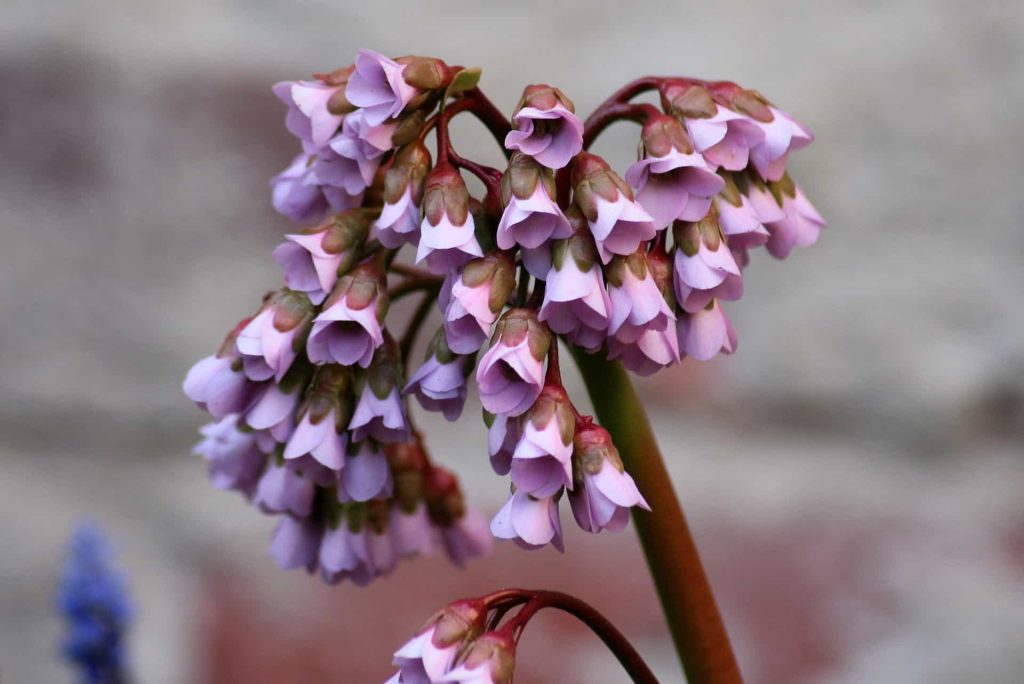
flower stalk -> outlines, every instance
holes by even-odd
[[[739,684],[742,680],[727,632],[697,550],[646,414],[627,373],[620,363],[612,362],[572,347],[573,354],[581,371],[598,418],[612,436],[626,467],[651,506],[651,512],[634,507],[632,515],[668,624],[688,682],[692,684]]]

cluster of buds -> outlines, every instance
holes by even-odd
[[[424,57],[391,58],[361,50],[353,65],[303,81],[278,83],[273,91],[288,107],[285,126],[300,141],[301,153],[272,183],[274,208],[305,228],[288,235],[274,253],[287,287],[265,296],[258,312],[235,328],[217,353],[197,363],[185,380],[185,393],[214,417],[199,446],[216,487],[240,491],[265,512],[283,516],[272,546],[282,566],[318,569],[329,582],[348,576],[361,583],[390,570],[397,558],[443,547],[458,563],[487,549],[486,524],[466,505],[453,475],[432,463],[411,420],[409,398],[453,421],[459,418],[472,385],[485,409],[491,465],[511,480],[511,497],[490,523],[493,536],[530,548],[563,545],[558,503],[567,497],[579,526],[590,532],[622,529],[633,507],[647,508],[607,431],[577,411],[561,382],[557,359],[559,343],[620,362],[645,376],[689,357],[703,361],[736,350],[736,334],[722,304],[740,298],[750,250],[762,246],[779,259],[815,241],[824,222],[786,172],[789,153],[810,143],[811,133],[756,92],[729,83],[677,78],[643,79],[599,107],[584,126],[565,92],[545,84],[528,85],[509,120],[477,88],[479,72]],[[463,112],[477,116],[504,146],[508,166],[501,171],[461,157],[452,149],[448,121]],[[621,175],[587,147],[606,125],[622,118],[641,124],[638,161]],[[420,365],[406,375],[410,352],[435,301],[444,316]],[[416,292],[425,296],[400,337],[388,332],[390,302]],[[644,89],[656,89],[662,106],[629,102]],[[464,175],[479,179],[484,193],[474,197]],[[405,246],[418,265],[401,259]]]

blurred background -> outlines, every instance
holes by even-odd
[[[270,84],[347,64],[361,46],[391,54],[422,53],[484,68],[482,87],[508,113],[527,83],[542,81],[563,87],[584,115],[617,86],[646,72],[730,79],[760,90],[816,132],[817,143],[793,159],[791,170],[831,225],[817,245],[778,263],[760,253],[746,275],[747,296],[729,309],[741,339],[737,355],[663,374],[641,384],[747,677],[752,684],[1015,683],[1024,679],[1024,198],[1024,4],[949,0],[661,3],[636,1],[375,3],[194,0],[7,2],[0,4],[0,671],[4,684],[71,682],[57,655],[53,595],[63,543],[79,516],[97,518],[117,541],[140,610],[131,650],[139,683],[379,682],[390,676],[389,656],[440,604],[508,584],[571,589],[621,624],[666,683],[681,678],[634,534],[587,536],[567,524],[567,555],[499,546],[494,557],[457,574],[438,558],[411,562],[368,589],[323,586],[314,578],[278,571],[264,551],[274,522],[207,484],[202,459],[189,453],[204,415],[179,392],[182,376],[280,277],[269,253],[289,225],[270,209],[268,181],[296,151]],[[625,678],[596,640],[570,621],[548,616],[524,638],[518,682],[615,683]],[[425,418],[435,457],[458,468],[472,501],[493,514],[508,490],[489,470],[475,402],[457,427]],[[623,166],[635,150],[635,131],[621,125],[598,147]],[[455,143],[496,163],[499,154],[480,130],[467,125]]]

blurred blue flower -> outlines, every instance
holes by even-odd
[[[58,610],[66,622],[67,630],[61,643],[62,653],[79,671],[81,684],[123,684],[127,681],[124,664],[124,637],[132,613],[123,574],[113,566],[111,548],[99,525],[85,522],[76,529],[70,541],[57,596]]]

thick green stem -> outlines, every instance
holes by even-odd
[[[627,469],[651,507],[651,513],[634,507],[633,518],[677,650],[689,684],[740,684],[742,680],[728,636],[695,545],[646,414],[627,373],[619,362],[609,362],[600,355],[590,355],[571,347],[582,374],[599,420],[610,433]]]

